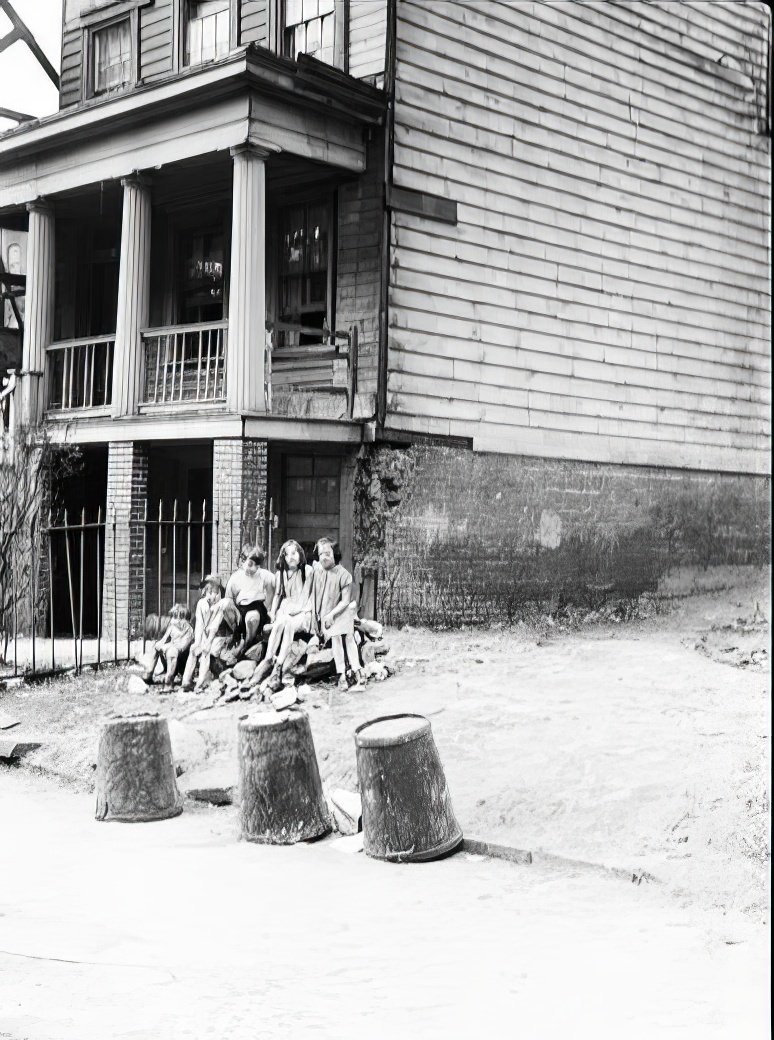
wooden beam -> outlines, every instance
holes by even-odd
[[[387,206],[391,209],[410,213],[444,223],[457,225],[457,205],[456,201],[421,191],[388,185],[387,194]]]
[[[0,118],[5,118],[13,120],[19,123],[26,122],[35,119],[36,117],[32,115],[18,112],[6,108],[0,107]],[[0,50],[2,50],[2,46],[0,44]]]
[[[40,47],[32,34],[13,8],[9,0],[0,0],[0,10],[4,11],[14,27],[12,31],[17,34],[16,38],[21,39],[29,48],[58,91],[60,83],[59,76]]]

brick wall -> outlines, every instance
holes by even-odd
[[[770,526],[769,479],[760,477],[511,456],[429,444],[403,450],[375,447],[361,457],[356,484],[356,561],[380,565],[379,617],[393,623],[455,624],[470,621],[513,620],[530,602],[595,604],[609,596],[635,597],[656,587],[660,577],[677,565],[762,564],[769,559]]]
[[[146,446],[140,443],[124,442],[110,442],[108,453],[107,502],[103,592],[103,634],[126,633],[127,618],[132,637],[141,634],[144,615],[143,592],[143,514],[148,482],[148,458]]]
[[[236,567],[240,545],[246,541],[257,541],[260,545],[264,537],[266,502],[267,442],[260,440],[235,438],[213,440],[213,514],[216,520],[216,536],[213,540],[213,569],[226,575]]]

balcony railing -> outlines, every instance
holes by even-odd
[[[114,334],[63,341],[52,344],[46,350],[47,396],[47,410],[52,411],[66,411],[74,409],[105,407],[111,405],[114,348],[115,340]]]
[[[226,395],[227,321],[216,323],[174,326],[145,330],[142,334],[145,364],[143,394],[143,403],[153,405],[187,402],[211,403],[224,401]]]

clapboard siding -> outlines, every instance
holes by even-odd
[[[80,28],[72,27],[66,27],[63,33],[60,78],[59,104],[61,109],[81,101],[82,89],[81,67],[82,61],[82,32]]]
[[[385,72],[387,0],[350,0],[349,15],[349,73],[356,78],[372,78],[379,81]]]
[[[398,4],[394,169],[395,186],[438,194],[458,203],[456,227],[398,211],[392,217],[387,428],[430,434],[472,436],[476,447],[589,459],[768,472],[770,383],[769,139],[759,132],[768,13],[758,3],[488,3],[405,0]],[[729,68],[716,64],[725,53]]]
[[[338,234],[336,328],[347,331],[353,324],[358,324],[358,392],[375,393],[377,386],[377,375],[383,211],[383,154],[381,142],[375,140],[369,149],[367,172],[355,181],[340,187],[338,194]]]
[[[173,0],[157,0],[153,5],[139,10],[140,24],[140,77],[145,81],[170,74],[173,70],[173,35],[174,29]]]
[[[241,0],[240,9],[240,22],[239,41],[240,45],[255,43],[265,47],[269,46],[268,15],[268,0]]]

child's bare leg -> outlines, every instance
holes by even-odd
[[[196,686],[196,690],[201,690],[213,677],[211,670],[211,653],[202,651],[199,660],[199,677]]]
[[[246,635],[243,648],[243,652],[248,649],[257,642],[261,619],[259,613],[255,611],[251,611],[245,617],[245,627]]]
[[[196,670],[196,666],[200,655],[191,648],[186,663],[182,680],[182,687],[190,689],[193,685],[194,675]]]
[[[303,619],[303,615],[294,615],[286,617],[284,625],[281,646],[277,656],[277,660],[280,665],[284,664],[289,652],[298,632],[302,629]]]
[[[331,636],[331,644],[333,652],[335,668],[338,676],[338,684],[340,689],[345,690],[349,689],[346,677],[346,663],[343,640],[342,636],[338,635]]]
[[[172,646],[168,646],[165,652],[166,664],[165,685],[172,685],[176,674],[179,654],[178,650]]]
[[[153,659],[151,664],[142,677],[144,681],[148,684],[152,683],[155,670],[161,656],[160,651],[154,651]]]
[[[356,676],[361,680],[361,667],[358,647],[353,634],[348,634],[343,637],[346,649],[347,656],[349,664]]]

